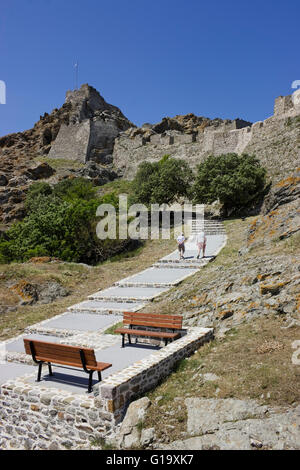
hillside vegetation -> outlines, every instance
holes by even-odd
[[[143,425],[143,429],[154,428],[158,448],[171,442],[188,438],[187,424],[188,414],[186,397],[194,397],[208,400],[219,399],[251,399],[269,408],[272,416],[277,413],[288,413],[300,403],[299,366],[292,359],[295,349],[295,342],[300,340],[300,250],[299,171],[274,187],[266,200],[260,216],[254,218],[227,220],[225,224],[228,238],[227,245],[213,262],[204,267],[201,271],[146,307],[143,311],[160,313],[183,314],[185,326],[215,327],[215,340],[202,347],[191,357],[180,362],[170,376],[148,395],[152,403]],[[256,420],[257,431],[267,440],[272,435],[271,427],[266,435],[263,430],[267,425],[261,420]],[[221,442],[221,434],[215,433],[210,442]],[[279,436],[280,445],[284,447],[285,438]],[[209,441],[208,437],[203,438],[203,442]],[[207,402],[208,409],[212,402]]]

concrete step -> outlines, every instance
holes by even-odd
[[[150,301],[156,297],[167,291],[169,289],[162,287],[159,288],[155,287],[131,287],[119,286],[115,286],[98,292],[87,297],[92,300],[101,300],[119,302],[139,302]]]
[[[204,220],[204,225],[208,226],[219,225],[223,224],[223,222],[221,221],[214,220],[212,221],[208,220]],[[196,224],[203,225],[203,222],[200,220],[193,219],[191,222],[192,224]]]
[[[88,300],[72,306],[67,309],[74,313],[91,313],[103,315],[104,314],[120,314],[125,311],[135,312],[139,310],[144,307],[145,303],[140,302],[126,301],[128,302],[120,301],[111,301],[113,302],[101,300],[95,299],[97,300]]]
[[[184,262],[169,261],[171,262],[165,263],[156,263],[152,266],[160,269],[164,268],[169,269],[178,269],[182,268],[184,269],[188,268],[197,270],[198,269],[207,264],[210,261],[202,262],[204,263],[189,262],[187,263],[183,261]]]
[[[40,334],[51,335],[61,337],[67,337],[82,333],[88,333],[99,332],[108,328],[112,325],[122,320],[122,315],[120,311],[118,315],[111,314],[109,315],[100,315],[91,313],[81,313],[67,312],[50,319],[27,327],[25,331],[30,334]]]
[[[153,267],[145,270],[138,274],[129,277],[120,281],[115,284],[116,286],[139,287],[170,287],[176,285],[183,280],[198,271],[194,269],[188,267],[179,270],[175,268],[159,268]]]
[[[162,268],[179,268],[181,267],[194,269],[198,269],[205,265],[213,259],[215,258],[213,257],[201,258],[197,259],[196,256],[194,256],[190,258],[185,258],[180,260],[179,258],[173,259],[175,258],[165,258],[160,260],[152,266]]]
[[[222,224],[204,224],[204,228],[224,228],[224,225]],[[192,227],[203,227],[203,225],[201,224],[196,223],[192,224]]]
[[[205,232],[206,236],[223,235],[221,234],[225,235],[226,233],[227,232],[217,231],[210,231],[206,230]],[[191,231],[191,235],[195,235],[200,232],[199,231],[199,230],[196,229]]]

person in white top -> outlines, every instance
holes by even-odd
[[[204,232],[205,231],[202,231],[198,233],[196,237],[196,241],[198,249],[198,251],[197,260],[198,258],[199,260],[201,249],[203,254],[202,257],[205,257],[206,242],[207,240],[206,236]]]
[[[184,258],[185,246],[184,241],[185,243],[185,238],[183,233],[177,237],[178,248],[180,257],[180,259]]]

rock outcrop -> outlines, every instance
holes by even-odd
[[[0,222],[4,228],[10,223],[25,216],[24,201],[28,187],[35,181],[41,179],[47,179],[55,176],[55,181],[71,176],[82,176],[92,179],[95,184],[100,185],[112,180],[118,176],[112,168],[112,155],[114,141],[120,132],[134,126],[122,113],[118,108],[107,103],[96,90],[88,85],[83,85],[79,90],[68,91],[66,95],[66,101],[60,109],[54,109],[50,114],[45,113],[31,130],[8,135],[0,138]],[[66,162],[64,166],[58,165],[56,170],[50,166],[55,159]],[[74,163],[82,162],[82,168],[74,167]],[[86,162],[92,162],[85,168]],[[50,164],[42,159],[49,159]]]
[[[299,428],[300,410],[299,406],[283,412],[279,410],[268,410],[252,400],[247,401],[232,399],[204,399],[192,398],[187,400],[188,418],[188,433],[198,436],[176,441],[162,447],[162,449],[175,450],[249,450],[254,449],[277,450],[300,449]]]
[[[38,284],[31,283],[25,280],[22,280],[17,283],[9,287],[9,288],[19,296],[20,300],[20,305],[30,305],[34,304],[38,302],[42,304],[47,304],[52,302],[58,298],[64,297],[68,295],[69,293],[61,284],[55,281],[49,281],[44,283]]]
[[[128,408],[127,412],[121,426],[118,438],[118,444],[120,448],[127,449],[138,447],[140,444],[141,439],[145,441],[153,440],[153,436],[149,430],[142,436],[142,424],[145,417],[146,411],[152,402],[146,397],[144,397],[131,403]]]
[[[250,248],[260,243],[271,243],[271,241],[282,240],[288,238],[295,233],[300,231],[300,209],[299,205],[300,191],[300,167],[293,174],[274,185],[265,199],[261,211],[261,215],[254,220],[249,228],[247,244]]]

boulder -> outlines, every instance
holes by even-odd
[[[21,305],[30,305],[39,302],[43,304],[47,304],[52,302],[58,298],[67,296],[69,293],[60,283],[53,281],[43,283],[39,285],[31,283],[25,280],[22,280],[15,284],[9,288],[16,293],[20,297],[21,301]]]
[[[69,293],[60,283],[54,281],[50,282],[49,282],[42,285],[37,288],[38,296],[38,301],[43,304],[47,304],[52,302],[58,298],[64,297],[68,295],[69,295]]]
[[[90,178],[96,186],[101,186],[117,178],[118,176],[116,172],[109,168],[103,167],[94,162],[89,162],[77,172],[78,175],[86,178]]]
[[[140,440],[141,446],[145,447],[152,443],[155,440],[156,436],[155,432],[155,428],[148,428],[146,429],[142,429],[141,436]]]
[[[29,178],[33,180],[38,180],[44,178],[48,178],[53,175],[55,171],[48,163],[44,162],[35,167],[27,169],[25,175]]]
[[[227,422],[233,422],[239,420],[243,420],[251,417],[262,418],[264,417],[268,410],[266,406],[259,405],[256,401],[252,400],[222,399],[187,398],[185,401],[187,408],[188,417],[187,424],[187,432],[191,435],[204,434],[209,432],[213,432],[220,428],[221,424]]]
[[[119,445],[121,448],[128,449],[132,447],[138,447],[141,443],[141,430],[139,429],[140,423],[142,423],[145,417],[146,411],[149,407],[151,403],[147,396],[140,399],[131,403],[128,408],[120,429],[119,440]],[[148,440],[151,434],[149,430],[143,437],[144,440]]]
[[[6,186],[8,184],[8,180],[6,176],[4,175],[6,174],[0,173],[0,186]]]

